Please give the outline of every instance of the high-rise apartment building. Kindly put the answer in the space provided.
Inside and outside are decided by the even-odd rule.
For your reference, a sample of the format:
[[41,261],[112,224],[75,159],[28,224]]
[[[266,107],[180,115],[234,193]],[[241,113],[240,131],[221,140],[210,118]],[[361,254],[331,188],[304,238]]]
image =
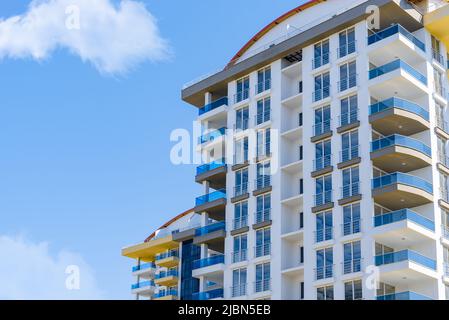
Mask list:
[[[318,0],[308,2],[278,18],[253,37],[220,72],[204,77],[185,86],[182,91],[182,99],[199,109],[198,121],[203,131],[196,147],[206,162],[197,168],[196,182],[204,186],[204,194],[197,198],[192,214],[200,225],[191,228],[184,222],[181,231],[174,227],[170,235],[180,253],[189,245],[188,261],[179,260],[177,267],[194,285],[183,284],[181,274],[176,291],[195,290],[176,298],[185,299],[365,299],[392,300],[449,299],[449,139],[448,88],[449,4],[445,1],[356,0]],[[129,257],[142,258],[137,251]]]

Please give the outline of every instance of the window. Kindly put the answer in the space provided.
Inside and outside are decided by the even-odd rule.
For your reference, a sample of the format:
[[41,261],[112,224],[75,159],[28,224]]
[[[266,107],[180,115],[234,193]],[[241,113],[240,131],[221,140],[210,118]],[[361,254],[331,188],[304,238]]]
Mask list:
[[354,241],[356,242],[345,243],[343,247],[344,247],[344,258],[343,273],[346,274],[358,272],[362,271],[361,270],[361,245],[360,241]]
[[271,254],[270,250],[271,244],[271,229],[269,228],[263,228],[265,229],[260,229],[256,231],[256,239],[255,256],[256,258],[269,255]]
[[266,161],[258,163],[257,164],[257,170],[256,174],[257,178],[256,179],[256,190],[258,190],[269,187],[271,184],[271,170],[270,161]]
[[446,300],[449,300],[449,285],[445,285],[445,292]]
[[395,287],[382,282],[381,281],[378,285],[378,290],[377,288],[376,293],[377,297],[378,297],[395,294]]
[[299,183],[299,193],[301,196],[304,192],[304,187],[303,182],[304,182],[303,178],[300,178]]
[[300,300],[303,300],[305,297],[305,286],[304,282],[300,282]]
[[449,160],[447,156],[446,145],[447,147],[447,141],[438,136],[437,138],[437,142],[438,158],[439,162],[443,164],[447,167],[449,167]]
[[242,228],[247,226],[248,224],[248,204],[247,200],[242,202],[236,203],[234,206],[234,221],[233,226],[234,230]]
[[440,173],[440,190],[441,196],[440,196],[444,201],[449,202],[449,177],[444,174]]
[[303,147],[301,144],[299,147],[299,159],[300,161],[303,160]]
[[359,233],[361,224],[360,221],[360,203],[354,203],[356,204],[351,204],[343,207],[343,236],[346,236],[352,234]]
[[249,107],[246,107],[236,110],[236,130],[244,130],[248,129],[249,121]]
[[332,278],[333,276],[333,250],[330,246],[330,248],[321,249],[316,251],[316,280],[319,280],[327,278]]
[[339,91],[341,92],[354,87],[357,85],[357,76],[356,65],[356,61],[352,61],[352,62],[347,63],[340,66],[340,74]]
[[332,157],[331,152],[331,141],[330,139],[315,144],[315,162],[314,169],[315,171],[324,169],[332,165],[331,161]]
[[317,290],[317,300],[334,300],[334,287],[332,286],[326,286],[324,287],[318,287]]
[[444,84],[443,86],[445,76],[441,73],[438,70],[434,69],[434,88],[436,93],[438,94],[442,97],[446,99],[445,91],[444,88]]
[[256,272],[255,291],[256,293],[268,291],[271,289],[270,283],[271,278],[270,269],[270,263],[262,263],[264,264],[260,264],[256,265]]
[[361,300],[362,298],[362,281],[360,280],[355,280],[357,281],[352,281],[344,283],[345,296],[345,300]]
[[265,122],[270,121],[271,117],[271,101],[270,97],[257,101],[257,106],[256,125],[259,125]]
[[449,239],[449,212],[445,210],[443,210],[441,211],[442,225],[442,229],[443,237],[446,237],[444,238]]
[[352,167],[347,169],[343,170],[342,175],[342,199],[347,198],[359,195],[359,167]]
[[303,126],[303,114],[302,112],[298,114],[298,126],[301,127]]
[[301,230],[304,226],[304,214],[305,213],[301,212],[299,214],[299,227]]
[[316,214],[316,243],[320,242],[330,240],[333,238],[333,220],[332,211],[327,211],[325,212],[321,212]]
[[235,172],[235,189],[234,196],[237,197],[245,194],[248,193],[248,170],[247,168]]
[[235,103],[245,100],[249,98],[249,77],[245,77],[245,78],[238,80],[236,84],[236,88]]
[[355,52],[356,51],[355,28],[351,28],[344,31],[339,34],[339,42],[338,57],[340,58]]
[[358,98],[357,94],[352,96],[341,99],[340,104],[341,109],[340,122],[340,126],[345,126],[351,124],[352,124],[358,121]]
[[320,206],[332,202],[332,175],[325,175],[327,176],[320,177],[315,180],[316,187],[315,196],[315,206]]
[[328,72],[315,76],[314,87],[315,85],[315,90],[313,96],[313,101],[316,102],[326,98],[330,96],[330,74],[331,73]]
[[299,256],[299,263],[302,264],[304,263],[304,247],[302,246],[300,246],[299,251],[300,249]]
[[257,76],[258,82],[256,86],[256,94],[258,94],[271,88],[271,69],[272,68],[268,67],[262,70],[259,70]]
[[257,209],[255,218],[255,222],[256,224],[271,220],[271,194],[263,194],[265,195],[258,196],[256,199],[256,205]]
[[245,234],[243,235],[239,235],[234,237],[233,240],[233,247],[232,262],[234,263],[244,261],[247,259],[247,235]]
[[441,44],[439,40],[434,36],[432,35],[431,39],[432,49],[432,53],[433,59],[434,59],[441,64],[444,65],[444,59],[441,53]]
[[319,43],[315,44],[314,48],[314,52],[313,69],[319,68],[320,67],[329,63],[330,59],[330,57],[329,53],[330,47],[329,40],[326,40]]
[[271,140],[270,134],[271,134],[270,128],[266,129],[257,131],[257,155],[259,159],[259,157],[270,156],[271,152],[270,140]]
[[232,297],[237,297],[246,295],[247,279],[247,269],[245,268],[239,268],[241,269],[237,269],[233,270],[233,282],[232,293]]
[[235,155],[234,164],[243,164],[247,162],[248,160],[248,137],[246,137],[235,141]]
[[326,107],[322,107],[315,110],[314,129],[314,136],[318,136],[331,131],[331,111],[330,106],[324,106]]
[[349,161],[358,157],[359,157],[359,147],[358,130],[356,130],[343,134],[342,137],[342,143],[341,162],[344,162]]
[[445,113],[445,108],[437,103],[435,104],[436,118],[436,122],[438,127],[446,132],[449,132],[449,127],[446,120]]

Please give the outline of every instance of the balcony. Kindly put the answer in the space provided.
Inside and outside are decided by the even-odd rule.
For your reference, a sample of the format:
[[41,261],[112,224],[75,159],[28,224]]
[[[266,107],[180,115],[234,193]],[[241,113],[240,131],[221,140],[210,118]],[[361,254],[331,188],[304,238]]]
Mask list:
[[266,292],[271,291],[271,279],[265,279],[261,280],[255,281],[254,286],[254,292],[257,293],[262,293]]
[[224,220],[219,222],[215,223],[199,228],[195,230],[195,236],[192,242],[197,245],[207,243],[210,249],[219,252],[224,252],[224,239],[226,235],[226,224]]
[[311,139],[311,142],[315,143],[316,142],[323,139],[330,137],[332,135],[331,124],[331,119],[327,119],[319,123],[315,123],[313,127],[313,135]]
[[163,286],[174,286],[178,284],[178,271],[173,269],[174,270],[164,271],[157,274],[156,275],[154,281],[156,285]]
[[269,192],[272,190],[271,179],[271,175],[262,175],[264,176],[259,176],[255,181],[255,188],[252,195],[257,196],[264,193]]
[[369,120],[374,130],[375,130],[385,135],[390,135],[396,133],[398,133],[409,136],[421,132],[430,128],[429,119],[429,112],[420,106],[407,100],[394,97],[374,104],[370,106],[370,115]]
[[198,142],[200,145],[208,143],[211,143],[217,140],[222,139],[225,137],[227,128],[226,127],[222,127],[222,128],[215,130],[211,130],[207,133],[199,137]]
[[155,263],[157,266],[170,268],[171,267],[177,266],[179,263],[179,254],[178,250],[171,250],[171,251],[163,253],[157,254],[155,258]]
[[224,269],[224,255],[220,254],[221,255],[216,255],[206,258],[194,261],[192,265],[192,270],[193,268],[192,274],[194,277],[211,276],[219,275],[223,273]]
[[225,157],[221,159],[217,160],[197,167],[195,180],[197,183],[201,183],[206,180],[209,181],[211,188],[217,189],[225,187],[227,168]]
[[413,292],[407,291],[408,292],[404,292],[398,293],[385,295],[381,296],[377,296],[376,300],[388,300],[386,301],[393,300],[433,300],[433,299],[427,296],[423,295]]
[[210,300],[223,298],[224,296],[224,292],[223,288],[220,288],[216,289],[204,292],[194,293],[192,297],[193,300],[205,301]]
[[315,270],[315,281],[323,280],[326,279],[333,278],[334,272],[334,265],[332,264],[328,264],[328,265],[317,267]]
[[212,219],[218,218],[219,221],[224,217],[224,213],[226,202],[226,189],[221,189],[202,196],[196,198],[195,206],[194,211],[197,213],[208,212]]
[[325,227],[321,229],[316,230],[315,233],[315,243],[318,243],[331,240],[333,239],[333,227],[329,226],[331,227]]
[[313,178],[326,174],[332,171],[333,170],[332,161],[332,154],[328,154],[314,160],[313,163],[313,167],[314,171],[310,174]]
[[379,65],[384,64],[396,58],[399,52],[401,54],[401,58],[411,64],[425,61],[426,57],[426,48],[424,43],[417,38],[411,33],[400,25],[394,25],[374,34],[373,34],[368,37],[368,52],[370,60],[375,64]]
[[232,263],[237,263],[242,262],[247,260],[247,249],[240,249],[242,250],[232,252],[231,255],[231,259]]
[[435,222],[409,209],[403,209],[391,212],[373,217],[373,221],[375,229],[373,231],[373,238],[377,241],[391,247],[397,247],[403,245],[405,239],[407,240],[407,244],[411,246],[419,245],[425,243],[425,241],[434,240],[435,238]]
[[370,91],[373,96],[383,99],[394,96],[399,93],[402,96],[407,99],[416,99],[428,93],[427,78],[418,71],[404,61],[398,59],[369,71],[370,87]]
[[256,246],[254,247],[255,251],[255,258],[261,258],[259,257],[269,256],[271,253],[271,243],[264,243],[266,244]]
[[432,156],[430,147],[418,140],[408,137],[396,134],[376,140],[371,143],[371,159],[375,167],[387,172],[394,172],[399,171],[404,172],[408,172],[420,169],[432,165]]
[[326,210],[333,207],[333,190],[328,190],[322,193],[314,195],[314,206],[311,211],[315,213],[324,210]]
[[153,300],[177,300],[178,298],[178,292],[176,289],[172,288],[167,290],[162,290],[153,296]]
[[372,195],[376,203],[390,209],[394,210],[415,207],[433,202],[433,189],[432,184],[425,180],[415,176],[397,172],[395,173],[375,178],[372,180]]
[[154,274],[156,267],[156,265],[152,262],[148,262],[150,263],[146,263],[142,264],[132,267],[132,272],[133,276],[139,276],[146,279],[150,278]]
[[330,97],[331,89],[331,87],[329,86],[323,88],[315,90],[312,95],[312,101],[314,102],[318,102],[325,99]]
[[375,256],[375,265],[379,267],[380,277],[380,281],[396,286],[398,283],[403,282],[402,278],[406,277],[411,285],[415,281],[429,280],[429,277],[436,279],[438,277],[436,271],[436,261],[414,251],[406,249],[399,251]]
[[255,214],[255,221],[254,219],[253,229],[263,228],[264,227],[271,225],[271,210],[269,207],[268,209],[257,211]]
[[262,93],[271,89],[271,79],[267,79],[267,80],[257,83],[255,87],[255,94],[257,95]]
[[132,285],[131,288],[131,290],[133,294],[137,294],[141,296],[151,296],[154,292],[155,288],[155,284],[154,281],[150,280],[148,281],[140,282]]
[[211,111],[219,108],[224,106],[228,106],[228,99],[227,97],[223,97],[221,98],[216,100],[210,103],[199,109],[199,116],[201,116]]

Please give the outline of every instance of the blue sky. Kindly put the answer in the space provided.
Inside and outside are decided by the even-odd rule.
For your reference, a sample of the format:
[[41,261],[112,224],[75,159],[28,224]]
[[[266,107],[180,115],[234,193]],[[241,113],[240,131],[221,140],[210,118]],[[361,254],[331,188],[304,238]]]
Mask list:
[[[130,274],[131,261],[119,256],[123,246],[139,242],[172,216],[191,207],[201,188],[194,183],[194,166],[172,166],[169,157],[171,144],[169,137],[172,130],[178,128],[191,128],[197,111],[180,100],[180,89],[184,83],[225,64],[251,36],[275,18],[305,1],[237,0],[150,1],[141,1],[156,19],[161,36],[168,41],[171,53],[168,60],[139,64],[124,74],[114,75],[101,73],[91,64],[83,61],[76,55],[61,47],[40,62],[30,58],[2,58],[0,62],[0,229],[0,235],[14,238],[21,237],[26,244],[48,243],[48,256],[55,260],[62,250],[77,254],[89,265],[104,298],[119,299],[131,299],[129,287],[132,281]],[[3,19],[26,12],[30,0],[0,1],[0,17]],[[5,270],[12,274],[18,270]]]

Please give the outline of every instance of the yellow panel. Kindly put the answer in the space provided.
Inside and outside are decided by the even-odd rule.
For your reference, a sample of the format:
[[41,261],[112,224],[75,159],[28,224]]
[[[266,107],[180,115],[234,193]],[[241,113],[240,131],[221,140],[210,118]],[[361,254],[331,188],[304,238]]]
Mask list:
[[173,240],[172,234],[166,237],[153,240],[132,246],[122,249],[122,255],[131,258],[137,259],[139,258],[144,261],[148,262],[153,261],[156,254],[167,251],[167,250],[174,249],[179,247],[179,243]]
[[424,24],[427,30],[439,39],[445,44],[448,49],[449,47],[449,5],[446,5],[431,12],[425,15],[424,20]]

